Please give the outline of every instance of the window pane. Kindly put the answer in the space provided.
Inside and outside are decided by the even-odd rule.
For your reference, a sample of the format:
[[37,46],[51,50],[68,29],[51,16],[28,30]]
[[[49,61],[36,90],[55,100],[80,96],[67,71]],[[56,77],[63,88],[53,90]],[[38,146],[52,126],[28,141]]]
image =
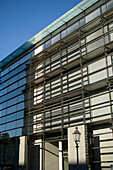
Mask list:
[[16,130],[12,130],[10,131],[6,131],[7,134],[9,134],[9,137],[14,137],[15,135]]
[[44,49],[44,45],[42,45],[40,46],[34,50],[34,55],[38,54],[39,53]]
[[17,120],[17,127],[22,127],[23,125],[23,119],[19,119],[21,120]]
[[48,40],[45,44],[45,48],[49,47],[51,44],[51,40]]
[[66,36],[66,30],[65,30],[61,32],[61,39]]
[[78,28],[79,26],[78,22],[74,24],[68,28],[67,29],[67,34],[69,34]]
[[16,62],[10,66],[10,71],[18,66],[19,66],[19,61]]
[[6,124],[6,130],[7,130],[11,129],[16,128],[16,121],[9,123]]
[[84,25],[85,23],[85,18],[84,18],[79,21],[80,25],[80,27]]
[[52,43],[53,44],[59,40],[60,40],[60,34],[56,35],[55,37],[53,37],[51,41]]
[[107,5],[107,10],[108,10],[113,7],[113,0],[112,0],[108,2]]
[[18,128],[20,129],[16,129],[16,136],[21,136],[22,134],[22,128]]
[[102,13],[104,13],[107,9],[106,8],[106,4],[101,7],[102,9]]
[[88,15],[86,17],[86,23],[87,23],[95,18],[100,15],[100,8],[98,8],[98,9],[94,11]]
[[5,129],[5,125],[0,125],[0,131],[4,131]]

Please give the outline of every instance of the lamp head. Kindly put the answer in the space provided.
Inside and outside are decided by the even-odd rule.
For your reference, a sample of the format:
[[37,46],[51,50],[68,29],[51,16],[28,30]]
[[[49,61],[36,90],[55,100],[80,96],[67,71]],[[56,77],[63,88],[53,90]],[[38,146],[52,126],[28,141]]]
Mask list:
[[81,134],[78,129],[78,127],[76,127],[74,133],[73,131],[74,142],[76,143],[80,142],[80,138]]

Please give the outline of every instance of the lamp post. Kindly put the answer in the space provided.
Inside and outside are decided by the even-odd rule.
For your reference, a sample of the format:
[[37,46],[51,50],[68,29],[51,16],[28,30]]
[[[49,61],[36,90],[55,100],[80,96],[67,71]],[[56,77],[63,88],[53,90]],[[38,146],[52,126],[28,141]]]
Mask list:
[[78,142],[80,142],[80,137],[81,133],[79,132],[78,127],[76,127],[74,133],[73,132],[74,141],[76,145],[77,157],[77,169],[79,169],[79,160],[78,151],[79,145],[78,147]]

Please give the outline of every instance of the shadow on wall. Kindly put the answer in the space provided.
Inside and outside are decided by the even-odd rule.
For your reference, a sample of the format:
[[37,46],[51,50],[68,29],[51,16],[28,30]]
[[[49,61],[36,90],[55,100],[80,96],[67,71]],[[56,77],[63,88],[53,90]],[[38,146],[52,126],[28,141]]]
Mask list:
[[88,165],[86,164],[80,164],[78,168],[77,165],[73,164],[69,164],[69,170],[88,170]]

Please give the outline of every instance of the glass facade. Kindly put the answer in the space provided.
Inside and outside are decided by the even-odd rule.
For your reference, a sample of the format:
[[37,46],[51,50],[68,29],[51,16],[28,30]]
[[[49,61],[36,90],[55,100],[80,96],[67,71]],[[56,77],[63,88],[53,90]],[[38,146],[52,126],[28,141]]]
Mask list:
[[3,71],[1,73],[1,80],[2,84],[0,86],[0,123],[1,129],[0,127],[1,134],[8,134],[10,138],[11,137],[15,137],[23,135],[26,132],[22,132],[24,131],[24,117],[25,103],[24,105],[25,99],[24,93],[26,82],[26,72],[25,70],[29,61],[28,61],[31,56],[32,58],[31,54],[28,54],[21,59],[17,61],[13,64],[11,65]]

